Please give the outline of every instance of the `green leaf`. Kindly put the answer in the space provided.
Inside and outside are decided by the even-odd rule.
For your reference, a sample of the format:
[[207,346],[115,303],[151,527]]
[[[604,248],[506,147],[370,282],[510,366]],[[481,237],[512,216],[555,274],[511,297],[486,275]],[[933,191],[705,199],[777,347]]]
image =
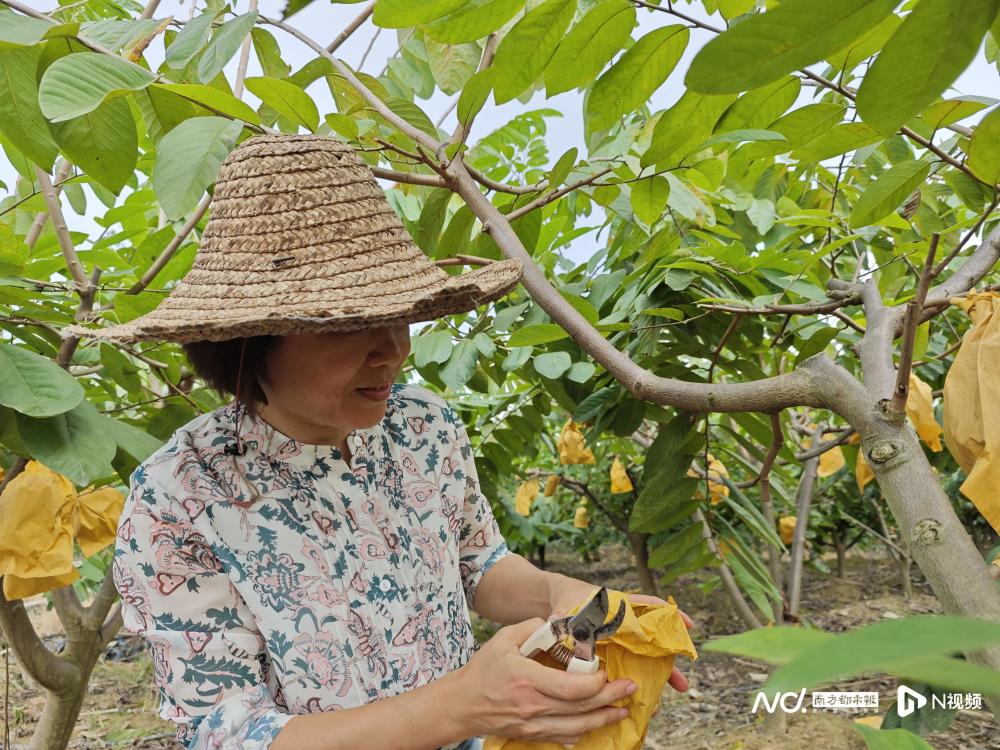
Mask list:
[[138,137],[132,111],[123,97],[107,100],[93,111],[74,119],[52,124],[52,131],[56,141],[67,158],[100,184],[115,194],[119,193],[133,173],[138,159]]
[[698,522],[694,522],[669,537],[649,554],[648,564],[649,568],[662,568],[672,565],[691,549],[703,541],[703,525]]
[[197,72],[199,80],[203,83],[207,83],[216,77],[237,52],[256,22],[257,12],[251,12],[232,19],[221,25],[215,33],[211,41],[205,48],[199,60]]
[[823,59],[847,45],[892,11],[899,0],[839,0],[835,2],[817,2],[813,0],[786,0],[778,6],[733,26],[707,43],[694,58],[685,78],[685,85],[693,91],[716,94],[741,92],[768,84],[787,74]]
[[41,47],[25,47],[0,51],[0,132],[31,160],[48,172],[52,170],[58,149],[38,105],[38,90],[36,72],[41,54]]
[[9,48],[22,45],[28,46],[37,44],[47,32],[53,28],[53,24],[47,21],[14,13],[3,7],[0,11],[0,48]]
[[861,122],[853,122],[836,125],[792,153],[792,157],[802,162],[815,163],[846,153],[883,139],[882,136],[869,125]]
[[132,425],[112,418],[105,415],[101,415],[106,432],[115,442],[117,447],[138,461],[142,462],[163,445],[163,441]]
[[653,225],[662,215],[666,207],[669,191],[669,182],[662,176],[657,175],[640,180],[632,187],[630,199],[633,210],[638,218],[647,225]]
[[495,76],[495,70],[492,66],[475,74],[467,81],[460,94],[457,106],[457,118],[463,125],[467,125],[484,106],[492,89]]
[[822,684],[870,671],[885,671],[901,661],[920,659],[963,651],[974,651],[1000,642],[1000,624],[966,617],[935,615],[918,615],[897,620],[879,621],[838,636],[832,641],[804,652],[772,674],[765,689],[781,692]]
[[94,480],[116,474],[111,464],[118,446],[106,428],[105,421],[92,403],[84,398],[74,409],[58,415],[44,418],[33,418],[17,412],[17,425],[21,438],[33,457],[54,471],[63,474],[79,487],[86,486]]
[[972,172],[979,178],[990,185],[996,185],[1000,180],[1000,108],[996,108],[982,119],[974,131],[969,149],[967,165]]
[[493,64],[496,74],[494,85],[494,95],[497,105],[515,98],[531,86],[549,63],[575,12],[576,0],[547,0],[519,20],[499,44]]
[[479,353],[474,343],[467,339],[462,341],[452,350],[449,360],[439,373],[441,380],[453,390],[458,391],[469,381],[476,369],[479,357]]
[[672,173],[667,173],[666,178],[669,184],[669,193],[667,199],[668,206],[680,215],[701,226],[714,224],[714,214],[711,208],[707,205],[680,179]]
[[425,39],[424,43],[427,52],[429,65],[435,81],[442,92],[450,95],[460,91],[476,71],[482,52],[479,44],[473,43],[454,45],[443,45],[431,39]]
[[587,362],[575,362],[566,373],[566,377],[573,382],[584,383],[588,381],[596,373],[596,367],[593,363]]
[[558,378],[570,368],[572,364],[570,355],[566,352],[562,351],[556,352],[548,352],[534,356],[533,363],[534,368],[539,374],[552,379]]
[[459,9],[422,27],[425,33],[430,37],[444,44],[457,44],[479,40],[500,28],[512,18],[525,5],[525,0],[475,0],[461,4]]
[[76,407],[84,397],[84,390],[75,377],[49,359],[23,347],[0,342],[0,404],[32,417],[49,417],[66,412]]
[[606,0],[592,9],[575,25],[561,42],[546,69],[544,77],[547,95],[551,96],[589,83],[595,79],[607,63],[624,47],[636,22],[636,8],[626,0]]
[[305,127],[314,134],[319,124],[319,114],[316,105],[308,94],[296,85],[284,80],[265,77],[250,77],[245,80],[246,87],[266,104],[288,119]]
[[958,4],[950,0],[920,0],[886,44],[865,76],[858,90],[856,100],[857,110],[862,119],[884,135],[889,135],[937,99],[972,61],[986,32],[997,13],[998,0],[971,0]]
[[166,49],[165,58],[166,65],[177,70],[181,70],[202,50],[209,40],[211,33],[212,23],[219,12],[210,10],[196,16],[186,23]]
[[890,214],[908,198],[925,180],[930,170],[930,163],[919,160],[911,160],[899,163],[883,174],[872,184],[868,186],[856,202],[850,215],[850,227],[855,228],[870,225]]
[[775,120],[785,113],[795,102],[801,90],[801,80],[795,76],[788,76],[758,89],[746,92],[726,112],[715,129],[719,132],[734,130],[766,128]]
[[377,0],[374,7],[373,24],[385,28],[406,28],[424,24],[451,13],[464,5],[466,0]]
[[640,159],[643,167],[655,164],[670,166],[677,164],[711,135],[719,119],[735,100],[735,95],[712,96],[686,91],[675,105],[661,115],[656,122],[648,149]]
[[219,168],[232,149],[242,128],[242,122],[216,117],[195,117],[180,124],[163,137],[158,148],[152,177],[153,187],[167,217],[171,219],[181,219],[194,208],[206,190],[214,181]]
[[251,36],[256,54],[264,75],[276,78],[286,78],[292,69],[283,59],[281,50],[273,34],[262,28],[256,27],[251,30]]
[[705,650],[742,656],[778,665],[787,664],[802,654],[814,649],[822,648],[835,640],[837,636],[822,631],[803,627],[782,626],[771,628],[760,628],[730,636],[716,638],[702,645]]
[[737,143],[759,141],[786,141],[785,136],[778,132],[770,130],[754,129],[737,129],[716,135],[708,139],[703,145],[707,147],[722,143]]
[[163,90],[179,95],[185,99],[223,115],[227,115],[254,124],[259,124],[259,118],[252,108],[231,94],[211,86],[200,84],[163,84],[153,83],[150,90]]
[[544,323],[531,325],[518,329],[508,338],[507,345],[511,347],[529,346],[539,344],[548,343],[568,337],[567,332],[559,324]]
[[447,361],[451,355],[453,344],[452,335],[446,331],[433,331],[428,333],[423,333],[413,338],[412,351],[416,368],[421,369],[432,363],[442,363]]
[[933,750],[933,747],[921,738],[905,729],[880,730],[869,726],[852,722],[850,726],[861,735],[865,742],[868,750]]
[[969,95],[936,102],[925,109],[921,115],[921,119],[930,127],[935,130],[941,127],[957,122],[970,116],[981,110],[996,104],[997,100],[989,97],[973,96]]
[[687,27],[682,25],[671,25],[649,32],[628,49],[615,64],[596,81],[587,100],[587,117],[592,128],[598,130],[606,129],[622,116],[639,108],[664,82],[679,60],[685,49],[690,35]]
[[39,103],[42,113],[52,122],[59,122],[71,119],[93,111],[111,94],[122,91],[137,91],[145,88],[156,78],[153,74],[139,66],[113,56],[90,52],[82,52],[67,55],[57,60],[48,67],[42,77],[39,86]]

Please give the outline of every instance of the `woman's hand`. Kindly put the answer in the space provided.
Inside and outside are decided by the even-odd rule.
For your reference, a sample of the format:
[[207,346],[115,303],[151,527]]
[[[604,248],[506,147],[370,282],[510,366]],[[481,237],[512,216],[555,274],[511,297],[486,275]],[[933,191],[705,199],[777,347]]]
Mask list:
[[[589,597],[599,588],[595,585],[565,576],[559,576],[559,583],[554,588],[554,592],[551,600],[552,612],[548,619],[566,616],[571,609]],[[689,690],[689,683],[682,673],[675,667],[668,678],[668,683],[676,690],[683,692]],[[669,604],[664,600],[654,596],[639,594],[627,594],[630,603],[639,604],[664,605]],[[686,613],[678,609],[679,613],[687,628],[691,629],[694,623]]]
[[608,705],[629,696],[637,688],[632,681],[624,678],[608,683],[604,670],[592,675],[574,674],[546,666],[521,655],[519,648],[545,621],[535,618],[524,622],[502,628],[456,673],[456,696],[463,703],[455,709],[469,719],[468,735],[490,734],[538,742],[546,741],[572,745],[586,733],[623,719],[629,714],[628,709]]

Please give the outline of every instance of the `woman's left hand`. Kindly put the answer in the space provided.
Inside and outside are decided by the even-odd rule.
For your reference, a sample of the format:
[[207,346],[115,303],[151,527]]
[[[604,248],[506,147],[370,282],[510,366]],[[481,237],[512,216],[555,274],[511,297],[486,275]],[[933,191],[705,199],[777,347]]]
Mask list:
[[[557,598],[553,601],[552,612],[549,619],[566,616],[570,610],[592,594],[596,587],[575,579],[571,579],[575,585],[563,586]],[[635,604],[662,605],[669,604],[665,600],[651,595],[627,593],[629,602]],[[682,673],[675,667],[668,679],[668,683],[676,690],[683,692],[688,691],[689,683]],[[679,613],[687,628],[691,629],[694,623],[686,613],[678,609]]]

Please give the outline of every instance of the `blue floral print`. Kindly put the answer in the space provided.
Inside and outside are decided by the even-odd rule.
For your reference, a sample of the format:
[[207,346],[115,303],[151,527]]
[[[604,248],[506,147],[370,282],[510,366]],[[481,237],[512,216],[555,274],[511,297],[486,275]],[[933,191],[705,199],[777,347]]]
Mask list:
[[[445,400],[423,387],[394,383],[383,419],[375,427],[354,429],[348,436],[349,461],[336,446],[302,444],[230,404],[193,419],[135,470],[118,530],[112,576],[121,596],[125,628],[146,639],[160,693],[160,716],[177,724],[177,740],[192,750],[265,750],[294,715],[356,707],[427,684],[466,663],[476,649],[468,611],[482,576],[509,551],[481,489],[465,425]],[[237,417],[244,455],[230,455],[223,448],[235,441]],[[459,750],[477,747],[476,737],[448,747]]]

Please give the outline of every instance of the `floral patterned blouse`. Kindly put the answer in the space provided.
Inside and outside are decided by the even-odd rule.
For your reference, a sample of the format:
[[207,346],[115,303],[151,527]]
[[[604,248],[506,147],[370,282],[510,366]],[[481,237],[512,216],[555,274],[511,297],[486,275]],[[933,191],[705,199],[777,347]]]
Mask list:
[[[177,724],[177,740],[191,749],[264,750],[294,715],[356,707],[424,685],[465,664],[476,649],[468,611],[482,575],[509,551],[482,492],[464,423],[443,399],[420,385],[394,384],[381,423],[349,433],[350,466],[337,447],[298,443],[259,418],[241,413],[240,439],[247,451],[241,456],[223,451],[235,442],[236,402],[199,416],[184,426],[135,470],[118,529],[112,576],[121,595],[125,628],[142,636],[149,646],[160,696],[160,716]],[[475,747],[473,738],[449,748]]]

